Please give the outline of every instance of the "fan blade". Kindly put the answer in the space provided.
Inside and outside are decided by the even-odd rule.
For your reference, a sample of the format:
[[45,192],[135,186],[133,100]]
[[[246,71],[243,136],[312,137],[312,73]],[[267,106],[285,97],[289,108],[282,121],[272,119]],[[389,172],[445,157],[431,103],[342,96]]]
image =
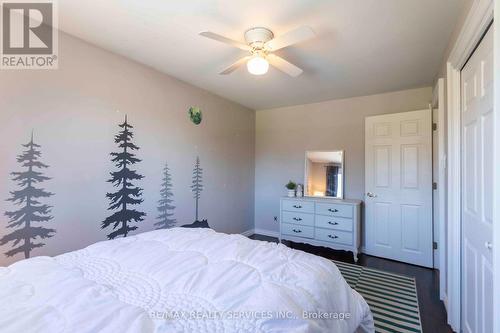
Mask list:
[[266,43],[266,47],[273,51],[275,51],[291,45],[299,43],[317,36],[311,28],[306,26],[302,26],[286,33],[285,34],[273,39]]
[[234,46],[243,50],[247,50],[247,51],[251,50],[250,46],[241,42],[233,40],[215,33],[208,31],[203,31],[198,34],[200,35],[217,41]]
[[226,75],[231,73],[244,64],[251,58],[251,56],[247,56],[240,59],[225,69],[218,74],[222,75]]
[[267,59],[271,65],[272,65],[281,71],[293,77],[296,77],[300,75],[303,71],[303,70],[282,58],[278,56],[273,54],[268,54]]

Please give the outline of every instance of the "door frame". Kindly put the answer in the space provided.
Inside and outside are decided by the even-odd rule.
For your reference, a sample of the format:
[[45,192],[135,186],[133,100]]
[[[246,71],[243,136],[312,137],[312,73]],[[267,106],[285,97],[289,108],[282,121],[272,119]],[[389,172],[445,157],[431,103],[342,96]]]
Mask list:
[[[445,100],[445,83],[443,78],[439,78],[434,88],[433,93],[432,106],[431,104],[432,111],[436,110],[438,114],[437,129],[438,161],[433,161],[433,164],[438,163],[437,201],[438,211],[437,219],[433,219],[433,229],[438,231],[438,237],[433,239],[438,243],[437,253],[438,257],[437,262],[434,262],[434,268],[439,269],[439,290],[440,300],[444,301],[446,309],[448,307],[447,302],[446,277],[446,253],[445,249],[446,243],[445,238],[446,216],[445,212],[446,208],[446,183],[445,179],[446,175],[446,145]],[[435,193],[434,191],[433,198]]]
[[[494,113],[494,140],[497,144],[494,147],[494,162],[496,166],[500,165],[500,133],[500,56],[500,1],[496,0],[495,3],[494,23],[492,27],[495,33],[494,40]],[[493,274],[494,295],[500,295],[500,209],[500,205],[494,205],[493,218],[494,223],[493,236],[493,262],[497,263],[494,267]],[[496,167],[493,171],[493,190],[494,202],[500,202],[500,168]],[[500,318],[496,315],[493,319],[493,332],[500,332]],[[500,313],[500,297],[494,298],[493,313]]]
[[[461,71],[494,18],[494,0],[475,0],[467,16],[464,24],[447,60],[447,81],[448,149],[447,189],[448,247],[447,279],[448,285],[448,322],[454,331],[461,332],[461,232],[462,228],[461,217]],[[494,265],[494,290],[500,290],[499,271],[500,265]],[[495,129],[495,135],[500,135],[498,123],[498,111],[495,103],[495,117],[497,125]],[[493,257],[495,263],[495,254],[499,254],[500,243],[495,242]],[[494,314],[500,310],[500,300],[494,300]],[[497,206],[494,213],[494,221],[498,221],[500,211]],[[494,327],[498,330],[500,326],[499,318],[494,318]],[[500,76],[496,72],[495,83],[495,90],[497,90]],[[494,228],[495,239],[500,239],[499,228]],[[494,195],[496,199],[500,191],[497,185]],[[496,184],[500,183],[497,169]],[[500,161],[500,157],[496,153],[496,161]],[[498,90],[495,95],[498,101]],[[499,25],[497,20],[495,25]]]

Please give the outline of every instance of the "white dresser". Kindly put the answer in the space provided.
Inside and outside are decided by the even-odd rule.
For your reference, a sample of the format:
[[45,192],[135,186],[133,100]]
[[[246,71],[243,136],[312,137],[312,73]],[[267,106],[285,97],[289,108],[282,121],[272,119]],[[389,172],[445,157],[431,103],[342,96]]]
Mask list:
[[311,197],[295,198],[283,197],[280,203],[280,240],[287,240],[295,242],[305,243],[317,246],[322,246],[340,250],[352,251],[356,263],[357,257],[360,246],[360,224],[361,200],[346,200],[318,197]]

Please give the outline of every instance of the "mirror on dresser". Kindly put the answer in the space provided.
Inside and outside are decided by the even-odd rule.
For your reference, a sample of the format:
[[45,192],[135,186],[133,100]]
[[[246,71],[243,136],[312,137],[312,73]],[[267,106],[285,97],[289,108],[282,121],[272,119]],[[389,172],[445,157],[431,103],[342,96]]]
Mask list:
[[344,198],[344,150],[337,150],[335,151],[307,151],[305,155],[305,171],[304,190],[305,196],[322,197],[327,197],[340,199]]

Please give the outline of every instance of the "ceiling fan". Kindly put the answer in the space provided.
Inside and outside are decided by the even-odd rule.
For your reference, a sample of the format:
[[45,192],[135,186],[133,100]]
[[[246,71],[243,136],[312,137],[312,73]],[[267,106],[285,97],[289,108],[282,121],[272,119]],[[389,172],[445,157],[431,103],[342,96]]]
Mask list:
[[293,77],[300,75],[303,71],[302,69],[289,62],[273,53],[278,50],[304,41],[312,38],[316,36],[313,30],[306,26],[302,26],[286,33],[276,38],[271,30],[263,27],[255,27],[247,30],[244,35],[246,44],[209,31],[205,31],[198,33],[202,36],[224,43],[228,44],[249,52],[249,55],[242,58],[223,70],[218,74],[225,75],[230,74],[245,63],[249,72],[254,75],[262,75],[267,73],[270,64],[285,73]]

